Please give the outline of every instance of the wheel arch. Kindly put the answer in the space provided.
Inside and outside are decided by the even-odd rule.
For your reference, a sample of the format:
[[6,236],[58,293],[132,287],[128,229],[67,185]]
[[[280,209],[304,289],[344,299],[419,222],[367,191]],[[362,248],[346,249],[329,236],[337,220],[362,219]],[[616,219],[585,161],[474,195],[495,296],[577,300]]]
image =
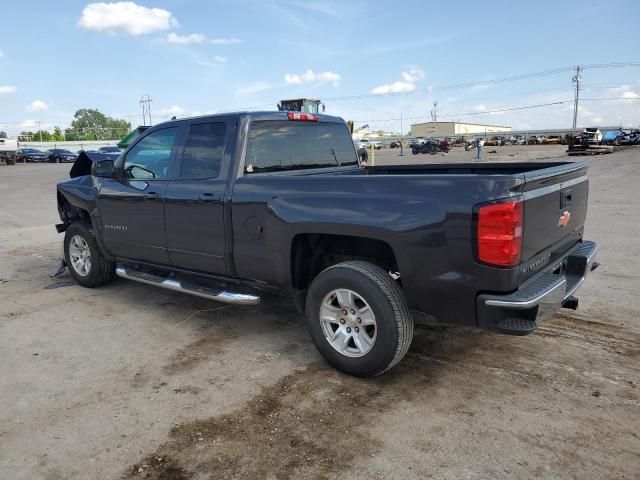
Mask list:
[[398,272],[398,262],[393,249],[389,243],[380,239],[364,236],[357,236],[321,233],[298,233],[292,238],[290,264],[291,285],[294,292],[294,297],[297,307],[303,311],[307,289],[315,277],[324,270],[336,264],[351,260],[363,260],[378,266],[388,272]]

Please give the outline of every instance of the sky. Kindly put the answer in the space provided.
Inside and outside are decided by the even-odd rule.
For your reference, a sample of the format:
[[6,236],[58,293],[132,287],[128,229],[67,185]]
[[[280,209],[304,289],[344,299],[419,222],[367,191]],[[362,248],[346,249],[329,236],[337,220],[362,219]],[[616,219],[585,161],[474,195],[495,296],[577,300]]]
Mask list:
[[[476,2],[366,1],[239,0],[233,1],[139,0],[135,2],[41,1],[4,1],[2,9],[3,25],[0,31],[0,129],[15,135],[22,130],[66,128],[78,108],[96,108],[110,116],[127,119],[135,126],[142,123],[140,97],[149,93],[154,124],[170,118],[242,110],[274,110],[279,99],[307,97],[323,99],[327,112],[372,128],[399,132],[408,133],[411,123],[428,121],[435,100],[439,119],[512,126],[515,130],[571,127],[574,91],[570,66],[640,62],[640,11],[636,2],[620,0],[610,7],[599,1]],[[578,125],[640,125],[640,65],[585,69],[581,77],[581,98]],[[505,78],[552,71],[518,80],[501,81]],[[534,105],[543,107],[509,110]]]

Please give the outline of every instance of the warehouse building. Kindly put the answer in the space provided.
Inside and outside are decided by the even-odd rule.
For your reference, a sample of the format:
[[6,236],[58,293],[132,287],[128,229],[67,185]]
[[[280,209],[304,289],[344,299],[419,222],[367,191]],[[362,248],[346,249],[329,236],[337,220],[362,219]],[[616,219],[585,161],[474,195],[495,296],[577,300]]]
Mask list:
[[418,137],[443,136],[456,136],[479,135],[502,133],[509,133],[512,131],[511,127],[491,125],[454,122],[428,122],[411,125],[411,137]]

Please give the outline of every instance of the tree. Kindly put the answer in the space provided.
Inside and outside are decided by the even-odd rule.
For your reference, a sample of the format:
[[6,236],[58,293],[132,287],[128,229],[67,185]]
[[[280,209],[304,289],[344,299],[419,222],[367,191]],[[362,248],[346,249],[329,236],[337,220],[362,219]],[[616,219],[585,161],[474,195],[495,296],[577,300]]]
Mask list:
[[51,135],[51,141],[64,141],[65,137],[60,127],[59,126],[55,126]]
[[4,131],[0,131],[0,138],[7,138],[7,133]]
[[38,130],[40,131],[33,132],[32,135],[32,141],[38,141],[46,142],[51,141],[51,133],[46,130]]
[[70,128],[65,130],[65,136],[67,140],[112,140],[119,139],[126,135],[130,129],[130,123],[122,119],[115,119],[107,116],[96,109],[79,109],[75,114],[72,122]]
[[34,133],[30,131],[23,131],[19,134],[18,139],[18,140],[23,141],[32,141]]

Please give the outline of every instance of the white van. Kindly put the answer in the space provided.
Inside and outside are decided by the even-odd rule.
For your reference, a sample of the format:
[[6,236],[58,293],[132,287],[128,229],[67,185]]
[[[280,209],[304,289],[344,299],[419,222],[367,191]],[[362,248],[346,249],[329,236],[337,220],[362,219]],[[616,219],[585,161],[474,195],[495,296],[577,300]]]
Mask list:
[[19,147],[17,139],[7,138],[0,138],[0,160],[2,160],[8,165],[15,165],[15,154]]

